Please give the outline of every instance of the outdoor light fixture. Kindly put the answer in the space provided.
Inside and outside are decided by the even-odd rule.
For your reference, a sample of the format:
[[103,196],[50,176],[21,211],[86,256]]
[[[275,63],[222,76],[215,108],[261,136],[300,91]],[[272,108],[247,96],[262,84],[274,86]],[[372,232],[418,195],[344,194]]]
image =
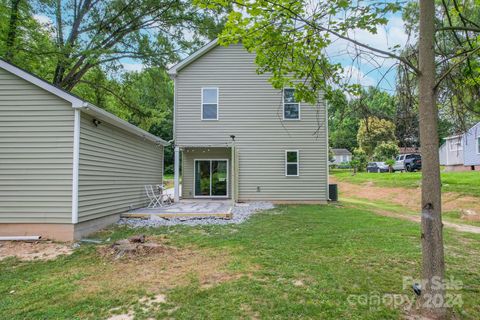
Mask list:
[[95,126],[98,127],[98,124],[99,126],[102,122],[97,119],[94,118],[92,121]]

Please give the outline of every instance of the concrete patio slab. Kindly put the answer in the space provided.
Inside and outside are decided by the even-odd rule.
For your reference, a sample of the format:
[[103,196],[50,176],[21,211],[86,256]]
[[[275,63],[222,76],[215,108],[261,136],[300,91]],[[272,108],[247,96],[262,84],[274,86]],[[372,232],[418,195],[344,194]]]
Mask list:
[[233,207],[233,202],[229,200],[193,199],[195,200],[182,200],[176,203],[157,208],[143,208],[130,211],[128,213],[122,214],[122,217],[130,217],[147,218],[154,216],[165,218],[194,217],[208,217],[212,216],[230,218]]

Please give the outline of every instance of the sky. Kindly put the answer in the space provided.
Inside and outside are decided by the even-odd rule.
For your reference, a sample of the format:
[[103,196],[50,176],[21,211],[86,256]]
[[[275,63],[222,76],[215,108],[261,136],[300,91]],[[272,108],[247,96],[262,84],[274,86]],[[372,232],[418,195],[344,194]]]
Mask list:
[[[396,70],[395,65],[396,61],[393,59],[387,59],[379,57],[365,56],[354,61],[352,57],[356,54],[355,48],[345,40],[337,39],[326,51],[332,62],[340,63],[344,69],[344,78],[351,83],[360,84],[364,86],[377,86],[386,91],[394,91],[395,87]],[[408,42],[408,38],[401,15],[391,15],[387,25],[379,28],[376,34],[372,34],[364,30],[355,30],[350,33],[350,37],[360,42],[382,50],[388,51],[396,45],[400,45],[403,49]]]
[[[368,57],[358,58],[353,61],[352,57],[354,57],[356,52],[354,47],[346,41],[341,39],[335,39],[326,51],[332,62],[341,64],[344,69],[343,76],[346,81],[364,86],[376,86],[388,92],[393,92],[395,89],[395,79],[396,77],[395,60],[376,57]],[[352,30],[348,36],[360,42],[368,44],[373,47],[386,50],[396,45],[405,46],[408,41],[408,36],[405,31],[404,23],[400,14],[390,15],[388,25],[379,27],[376,34],[372,34],[364,30]],[[145,67],[140,61],[129,59],[125,59],[121,61],[125,72],[140,71]],[[47,25],[52,24],[50,17],[43,15],[35,15],[34,18],[41,23]]]

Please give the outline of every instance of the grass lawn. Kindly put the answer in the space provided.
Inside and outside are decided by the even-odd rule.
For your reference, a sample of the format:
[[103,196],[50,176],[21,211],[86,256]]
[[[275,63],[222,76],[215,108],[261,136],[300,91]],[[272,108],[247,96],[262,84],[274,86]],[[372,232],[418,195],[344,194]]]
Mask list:
[[[421,182],[421,172],[408,172],[402,173],[398,172],[390,174],[388,173],[372,173],[360,172],[353,176],[351,170],[339,169],[334,169],[329,172],[338,180],[353,183],[363,183],[370,182],[377,186],[415,188],[419,187]],[[455,192],[466,195],[476,196],[480,197],[480,171],[467,171],[463,172],[441,172],[442,186],[442,191],[447,192]]]
[[[111,260],[99,254],[95,245],[83,245],[71,255],[45,262],[24,262],[14,259],[0,261],[0,319],[101,319],[110,316],[112,308],[120,308],[115,313],[122,313],[133,310],[137,319],[157,318],[204,319],[260,318],[317,319],[396,319],[401,317],[401,308],[358,303],[357,296],[400,294],[415,297],[410,289],[402,289],[402,276],[418,277],[420,265],[419,226],[410,222],[376,215],[361,207],[354,207],[349,203],[348,207],[307,205],[285,206],[258,214],[244,224],[227,226],[171,227],[143,230],[133,230],[123,227],[115,227],[99,234],[100,238],[115,240],[143,232],[153,237],[157,237],[176,248],[172,255],[184,254],[178,259],[167,264],[150,257],[141,257],[130,260]],[[478,235],[462,234],[447,230],[445,234],[447,267],[447,276],[463,281],[464,287],[460,292],[464,307],[453,309],[460,318],[480,319],[479,290],[480,248]],[[166,295],[166,302],[142,307],[139,299],[159,292]],[[172,281],[167,277],[177,271],[183,269],[184,277]],[[205,274],[211,279],[210,284],[204,282]],[[178,264],[173,270],[168,264]],[[161,279],[172,284],[169,288]],[[190,262],[190,269],[182,266]]]

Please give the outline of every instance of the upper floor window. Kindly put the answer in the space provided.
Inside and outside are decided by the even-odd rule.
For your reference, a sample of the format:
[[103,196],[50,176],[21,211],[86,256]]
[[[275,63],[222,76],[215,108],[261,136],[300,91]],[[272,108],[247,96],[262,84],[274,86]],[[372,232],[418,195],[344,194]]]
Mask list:
[[218,88],[202,88],[202,120],[218,120]]
[[480,137],[477,137],[477,153],[480,154]]
[[283,91],[283,119],[286,120],[299,120],[300,118],[300,105],[295,99],[295,89],[288,88],[284,88]]

